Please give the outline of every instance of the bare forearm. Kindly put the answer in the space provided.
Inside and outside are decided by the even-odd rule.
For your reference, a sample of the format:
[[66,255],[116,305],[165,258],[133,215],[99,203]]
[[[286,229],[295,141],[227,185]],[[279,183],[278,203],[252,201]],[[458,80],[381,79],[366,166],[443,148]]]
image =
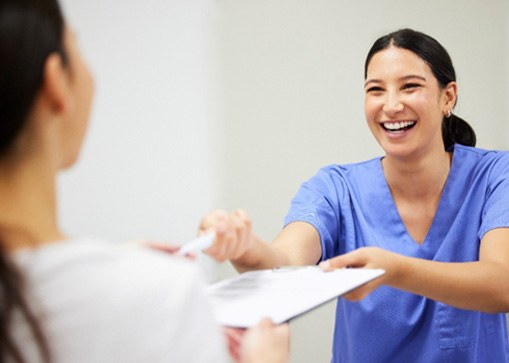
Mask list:
[[284,265],[290,265],[289,257],[275,246],[264,241],[255,235],[252,235],[253,240],[250,249],[239,258],[231,261],[231,262],[238,272],[244,272],[250,270],[268,269]]
[[348,267],[380,268],[387,271],[382,277],[355,290],[344,297],[354,301],[360,300],[380,285],[386,285],[419,295],[462,309],[475,310],[492,313],[509,311],[509,269],[505,244],[501,243],[504,247],[499,249],[494,242],[486,244],[480,255],[479,261],[458,263],[450,262],[439,262],[405,256],[375,247],[365,247],[325,261],[320,265],[327,270]]
[[279,234],[272,243],[268,244],[252,233],[250,247],[240,258],[230,260],[239,272],[248,270],[273,268],[288,265],[309,265],[316,264],[319,260],[322,253],[321,248],[320,239],[317,230],[312,226],[303,222],[294,222],[286,226]]
[[487,261],[481,261],[461,263],[445,263],[405,257],[401,256],[399,263],[400,267],[398,273],[389,285],[463,309],[477,310],[492,313],[509,311],[509,268],[497,262]]
[[294,222],[289,224],[281,231],[273,242],[269,244],[261,239],[253,233],[250,219],[244,211],[240,210],[230,213],[223,210],[214,210],[204,217],[199,226],[199,233],[206,233],[214,232],[216,237],[212,245],[208,248],[204,252],[219,262],[230,260],[234,267],[240,272],[250,270],[274,268],[284,265],[303,265],[316,264],[320,258],[322,252],[318,231],[308,223],[302,222]]

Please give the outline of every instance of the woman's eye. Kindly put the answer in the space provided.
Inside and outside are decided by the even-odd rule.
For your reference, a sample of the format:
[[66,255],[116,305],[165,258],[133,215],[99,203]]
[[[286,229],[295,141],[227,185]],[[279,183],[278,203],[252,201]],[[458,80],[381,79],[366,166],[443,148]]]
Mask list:
[[371,87],[366,90],[367,93],[374,93],[381,92],[384,90],[380,87]]
[[405,84],[402,88],[405,90],[411,90],[419,87],[422,85],[415,83],[409,83]]

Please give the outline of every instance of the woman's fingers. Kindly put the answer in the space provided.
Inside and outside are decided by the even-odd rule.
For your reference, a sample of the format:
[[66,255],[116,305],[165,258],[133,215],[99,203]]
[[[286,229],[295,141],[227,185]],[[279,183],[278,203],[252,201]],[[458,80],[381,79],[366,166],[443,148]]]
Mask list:
[[249,244],[251,237],[252,232],[251,225],[251,221],[246,212],[242,210],[237,210],[231,214],[236,231],[236,236],[238,243],[231,246],[231,250],[228,251],[230,259],[235,259],[239,257],[249,248]]
[[330,271],[336,269],[344,268],[349,267],[366,267],[367,261],[361,250],[355,250],[355,251],[348,253],[320,262],[319,266],[326,271]]
[[257,362],[272,363],[283,363],[289,361],[290,351],[290,330],[288,324],[276,325],[269,319],[263,319],[258,325],[248,330],[242,342],[241,357],[241,361],[245,363]]
[[344,298],[351,301],[360,301],[385,282],[386,282],[388,278],[394,274],[394,270],[396,265],[393,261],[394,254],[374,247],[366,247],[338,256],[322,262],[318,265],[325,271],[330,271],[337,269],[350,267],[355,268],[378,268],[383,269],[387,272],[383,276],[365,284],[342,296]]
[[234,259],[238,258],[244,254],[250,245],[252,231],[251,228],[251,220],[244,211],[240,210],[229,213],[223,210],[214,210],[206,215],[202,220],[199,227],[199,234],[215,232],[216,238],[212,246],[205,250],[206,253],[217,261],[222,262],[228,259]]
[[231,357],[235,362],[240,362],[241,358],[241,352],[242,340],[245,333],[245,329],[225,327],[223,330],[227,341],[228,350]]

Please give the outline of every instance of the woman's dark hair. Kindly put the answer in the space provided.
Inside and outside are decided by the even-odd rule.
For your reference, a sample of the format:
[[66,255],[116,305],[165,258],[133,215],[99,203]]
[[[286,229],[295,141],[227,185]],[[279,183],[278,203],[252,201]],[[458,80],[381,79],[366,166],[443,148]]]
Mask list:
[[[14,141],[24,126],[28,115],[43,81],[45,63],[49,55],[56,52],[61,55],[64,65],[66,61],[63,45],[64,19],[57,0],[0,0],[0,157],[4,157],[9,151]],[[0,362],[9,359],[14,362],[25,362],[22,352],[21,342],[15,342],[12,333],[13,315],[19,312],[28,325],[37,344],[43,361],[50,362],[49,348],[36,315],[30,307],[26,296],[23,275],[11,260],[4,244],[0,240]]]
[[[373,56],[377,53],[392,46],[409,50],[418,56],[426,62],[442,88],[444,88],[451,82],[456,80],[456,74],[450,57],[445,48],[437,41],[433,38],[423,33],[409,29],[402,29],[383,36],[375,41],[367,56],[365,63],[364,76],[366,78],[369,64]],[[446,151],[456,143],[468,146],[475,146],[476,140],[476,136],[474,131],[468,123],[453,113],[448,117],[444,116],[442,123],[442,135]]]

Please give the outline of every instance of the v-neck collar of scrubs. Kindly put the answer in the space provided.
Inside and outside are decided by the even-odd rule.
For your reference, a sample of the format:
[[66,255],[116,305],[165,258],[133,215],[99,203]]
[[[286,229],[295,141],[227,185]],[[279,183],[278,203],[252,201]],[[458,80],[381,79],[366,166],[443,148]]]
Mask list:
[[[452,150],[452,156],[451,165],[433,220],[421,245],[415,241],[408,231],[400,215],[393,197],[383,171],[382,162],[383,157],[379,157],[376,173],[378,174],[376,180],[380,183],[376,189],[381,191],[381,197],[377,198],[381,204],[380,205],[386,212],[384,216],[386,226],[389,225],[391,230],[391,237],[390,244],[395,243],[407,250],[413,251],[412,256],[419,250],[419,255],[423,254],[427,256],[433,256],[441,243],[458,209],[457,203],[452,203],[456,197],[461,196],[454,196],[455,192],[462,189],[453,187],[457,182],[456,173],[458,156],[456,155],[459,150]],[[398,237],[395,241],[394,236]]]

